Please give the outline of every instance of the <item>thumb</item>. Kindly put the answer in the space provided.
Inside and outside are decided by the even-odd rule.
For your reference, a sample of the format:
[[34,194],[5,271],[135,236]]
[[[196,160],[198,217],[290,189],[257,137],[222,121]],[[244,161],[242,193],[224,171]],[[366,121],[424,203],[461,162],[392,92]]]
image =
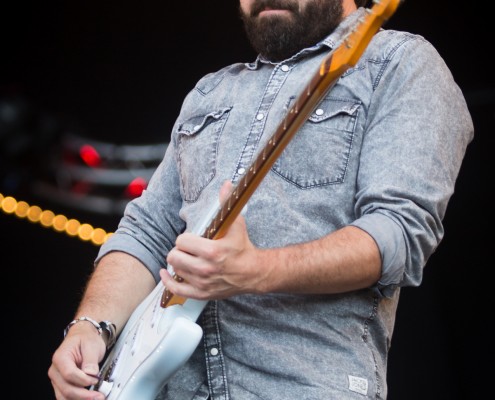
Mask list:
[[102,343],[96,343],[93,341],[90,343],[86,342],[83,346],[82,352],[83,358],[81,365],[81,370],[88,375],[95,377],[97,377],[99,373],[99,364],[103,357],[105,353],[105,346],[103,341],[99,338],[97,339]]
[[[227,180],[223,183],[221,189],[220,187],[220,192],[219,196],[220,204],[222,204],[229,199],[230,195],[232,194],[233,188],[233,184],[232,182]],[[247,203],[243,208],[241,212],[241,216],[245,215],[247,211]]]
[[98,377],[99,371],[99,366],[97,363],[89,362],[84,361],[82,365],[82,371],[87,375],[94,377]]
[[226,180],[222,185],[220,191],[219,195],[220,199],[220,204],[223,204],[229,197],[232,191],[233,185],[231,181]]

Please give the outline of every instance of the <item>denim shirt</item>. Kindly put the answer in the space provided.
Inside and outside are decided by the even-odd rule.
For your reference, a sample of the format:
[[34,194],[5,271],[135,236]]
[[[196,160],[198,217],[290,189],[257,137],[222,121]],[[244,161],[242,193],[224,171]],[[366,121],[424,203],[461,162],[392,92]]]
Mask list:
[[[160,398],[169,399],[309,399],[385,399],[387,395],[386,370],[400,287],[420,285],[424,266],[444,235],[442,222],[467,146],[473,135],[473,125],[463,96],[439,53],[421,36],[390,30],[379,30],[356,65],[344,73],[293,138],[249,200],[245,213],[249,237],[258,248],[276,247],[313,240],[348,225],[359,227],[374,237],[382,256],[382,275],[376,287],[342,294],[312,295],[278,293],[263,295],[242,295],[208,303],[198,321],[204,330],[203,343],[165,388]],[[221,183],[227,179],[237,182],[280,123],[324,58],[364,11],[359,8],[325,40],[280,63],[270,63],[260,58],[249,64],[236,63],[202,78],[187,96],[175,124],[166,153],[143,196],[129,203],[117,231],[101,248],[97,260],[110,251],[119,250],[132,254],[144,263],[157,280],[178,233],[192,229],[217,201]]]

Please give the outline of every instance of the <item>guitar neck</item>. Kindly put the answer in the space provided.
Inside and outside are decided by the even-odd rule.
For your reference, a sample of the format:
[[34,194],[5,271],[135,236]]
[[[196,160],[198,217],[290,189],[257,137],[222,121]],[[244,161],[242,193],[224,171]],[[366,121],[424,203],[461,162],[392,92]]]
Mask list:
[[326,89],[339,78],[325,79],[326,77],[319,74],[313,78],[303,94],[299,96],[285,118],[280,124],[265,146],[258,154],[245,173],[238,182],[227,199],[220,207],[216,215],[205,230],[202,236],[211,239],[218,239],[222,237],[243,208],[282,152],[325,94]]
[[[367,15],[362,19],[358,23],[334,50],[325,57],[305,88],[296,99],[293,106],[288,112],[266,144],[261,150],[247,171],[238,182],[227,199],[219,208],[218,212],[203,232],[202,237],[210,239],[218,239],[223,236],[239,214],[261,182],[300,127],[309,117],[317,105],[328,92],[333,85],[346,70],[355,65],[374,35],[388,18],[394,13],[400,0],[378,0],[372,8],[367,10]],[[175,304],[183,304],[186,299],[172,294],[165,289],[161,303],[162,307]]]

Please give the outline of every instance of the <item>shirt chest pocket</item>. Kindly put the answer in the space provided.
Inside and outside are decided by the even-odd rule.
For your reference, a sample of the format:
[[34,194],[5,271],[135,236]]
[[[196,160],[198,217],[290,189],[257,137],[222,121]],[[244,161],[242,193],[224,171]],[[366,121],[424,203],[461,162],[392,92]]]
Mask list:
[[215,176],[219,141],[229,114],[230,108],[224,108],[210,113],[192,117],[179,125],[177,133],[178,143],[179,168],[184,200],[190,202],[196,201],[203,189]]
[[326,185],[343,183],[345,178],[356,127],[357,116],[360,103],[355,101],[327,98],[320,103],[309,118],[292,139],[273,166],[273,171],[292,184],[304,189]]

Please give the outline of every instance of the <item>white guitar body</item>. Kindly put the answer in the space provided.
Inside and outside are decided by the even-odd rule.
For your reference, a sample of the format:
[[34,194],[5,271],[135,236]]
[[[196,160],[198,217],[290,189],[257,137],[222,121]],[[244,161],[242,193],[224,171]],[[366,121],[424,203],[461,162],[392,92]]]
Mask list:
[[[116,343],[107,357],[101,369],[99,383],[91,388],[105,394],[107,400],[153,400],[164,386],[177,371],[190,357],[198,345],[203,333],[201,327],[195,322],[208,302],[188,299],[182,304],[177,304],[165,307],[161,306],[163,293],[166,289],[161,280],[153,291],[143,300],[130,316]],[[220,205],[217,201],[195,226],[191,232],[198,234],[204,231],[220,209]],[[169,271],[173,274],[173,268],[168,266]]]
[[100,383],[91,389],[97,390],[105,394],[108,400],[151,400],[155,398],[161,389],[177,371],[190,357],[198,345],[203,333],[201,327],[195,322],[207,302],[188,299],[183,305],[175,305],[165,308],[160,307],[162,293],[165,289],[161,281],[150,295],[139,305],[131,316],[114,347],[111,351],[102,367]]

